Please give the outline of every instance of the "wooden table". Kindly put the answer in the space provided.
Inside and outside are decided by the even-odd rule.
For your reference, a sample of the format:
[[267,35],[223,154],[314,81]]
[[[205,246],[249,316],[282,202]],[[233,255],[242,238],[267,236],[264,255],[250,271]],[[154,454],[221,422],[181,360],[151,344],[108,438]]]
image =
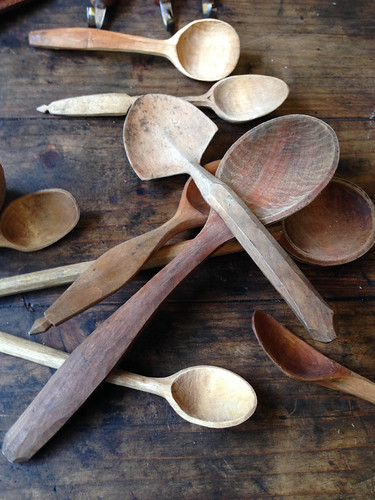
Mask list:
[[[192,364],[213,364],[231,369],[251,382],[260,399],[255,416],[240,426],[221,431],[198,427],[181,420],[162,398],[104,384],[57,435],[28,463],[14,464],[0,458],[0,498],[5,499],[120,499],[144,499],[313,498],[374,498],[375,409],[372,404],[310,384],[294,381],[281,374],[259,347],[249,324],[254,310],[265,310],[306,340],[308,336],[290,310],[244,252],[205,261],[164,304],[120,366],[145,375],[165,376]],[[5,171],[7,186],[6,204],[20,195],[55,186],[71,191],[82,209],[79,224],[67,237],[47,249],[28,254],[2,248],[0,256],[0,278],[92,259],[118,243],[160,225],[174,214],[185,178],[181,177],[141,182],[128,164],[122,141],[123,118],[64,118],[38,114],[36,107],[59,98],[92,93],[122,91],[134,95],[159,91],[179,96],[203,93],[211,84],[188,80],[163,58],[130,54],[39,50],[28,46],[28,32],[33,29],[86,25],[86,3],[69,0],[36,1],[1,17],[0,48],[0,159]],[[290,96],[276,112],[260,121],[239,125],[226,123],[207,111],[220,129],[204,156],[205,161],[217,159],[248,129],[269,118],[297,112],[322,118],[334,128],[340,141],[341,155],[337,175],[361,185],[371,197],[375,195],[375,117],[374,95],[375,57],[374,2],[287,0],[282,1],[224,0],[219,18],[232,24],[241,38],[241,57],[234,74],[253,73],[281,77],[290,87]],[[372,309],[375,296],[375,249],[355,262],[329,269],[300,264],[303,271],[334,310],[339,337],[329,344],[312,343],[321,351],[364,376],[375,380],[375,316]],[[0,432],[2,437],[50,377],[53,370],[0,354]],[[144,271],[119,292],[83,314],[31,340],[70,352],[157,271]],[[64,286],[0,298],[0,329],[26,339],[31,325],[64,290]],[[120,0],[107,15],[105,29],[167,39],[158,8],[151,1]],[[178,28],[201,16],[201,3],[176,0],[173,4]]]

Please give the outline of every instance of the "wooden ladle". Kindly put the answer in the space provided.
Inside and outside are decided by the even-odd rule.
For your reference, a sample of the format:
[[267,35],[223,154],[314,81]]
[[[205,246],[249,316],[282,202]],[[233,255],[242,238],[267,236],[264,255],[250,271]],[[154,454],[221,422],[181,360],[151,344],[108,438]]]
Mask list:
[[79,209],[75,199],[69,192],[62,189],[46,189],[29,194],[16,199],[7,206],[0,219],[0,246],[10,248],[24,252],[36,251],[55,243],[73,229],[79,220]]
[[[260,75],[238,75],[228,77],[215,83],[205,94],[198,96],[187,96],[182,98],[200,107],[209,107],[221,118],[229,122],[240,123],[261,117],[273,111],[282,104],[288,95],[289,89],[286,83],[278,78]],[[130,107],[139,96],[132,96],[122,93],[107,93],[101,94],[81,96],[57,100],[52,102],[48,105],[42,105],[36,109],[41,112],[57,115],[80,116],[119,116],[126,115]]]
[[166,40],[159,40],[96,29],[84,28],[67,28],[33,31],[29,33],[29,44],[41,48],[117,51],[149,54],[165,57],[184,75],[191,78],[204,81],[217,81],[229,75],[234,69],[238,62],[240,51],[239,37],[233,27],[222,21],[214,19],[203,19],[192,22],[180,30],[172,37]]
[[[3,445],[3,452],[10,461],[26,461],[47,442],[77,410],[114,367],[124,354],[129,350],[137,336],[164,300],[191,271],[232,235],[215,211],[211,211],[204,228],[193,241],[187,246],[166,266],[155,275],[135,294],[81,343],[52,377],[7,433]],[[304,186],[310,194],[320,189],[319,168],[326,168],[323,151],[331,134],[331,159],[327,153],[326,161],[335,162],[337,154],[335,135],[321,121],[314,118],[294,116],[273,120],[257,127],[245,135],[248,140],[247,147],[240,141],[241,150],[246,162],[246,168],[232,171],[236,178],[232,185],[238,185],[243,193],[247,189],[255,211],[258,205],[257,214],[267,220],[275,220],[284,213],[283,207],[277,203],[272,213],[271,202],[266,204],[262,189],[270,173],[271,164],[275,169],[272,186],[279,191],[278,201],[292,178],[293,168],[298,178],[289,196],[300,194],[299,203],[309,202],[310,196],[305,191],[305,200],[299,187]],[[227,175],[232,152],[223,164],[221,175]],[[287,198],[285,212],[292,212],[292,206]],[[281,161],[284,147],[288,153],[286,162]],[[327,331],[320,337],[327,341]],[[272,146],[272,136],[277,144]],[[252,162],[249,155],[257,160]]]
[[[107,376],[106,381],[116,385],[154,394],[164,397],[180,417],[194,424],[212,428],[224,428],[238,425],[248,419],[255,411],[257,404],[256,393],[250,384],[240,376],[224,368],[206,365],[187,367],[170,376],[161,378],[148,377],[115,369]],[[53,368],[59,368],[68,357],[68,353],[64,352],[11,335],[0,331],[0,352],[11,355]]]
[[[332,312],[278,243],[274,240],[252,212],[254,200],[250,200],[249,209],[240,198],[246,199],[247,182],[253,183],[255,196],[260,200],[257,216],[268,222],[281,219],[308,203],[327,185],[338,163],[338,141],[332,129],[322,121],[303,115],[290,115],[271,120],[243,135],[228,151],[221,162],[215,178],[200,166],[200,158],[216,131],[216,125],[199,110],[184,100],[169,96],[149,94],[141,97],[134,103],[127,116],[124,127],[124,142],[129,161],[140,178],[150,179],[184,173],[190,174],[205,200],[220,216],[233,234],[286,301],[313,337],[328,341],[335,337],[332,321]],[[307,185],[301,182],[300,174],[291,166],[291,161],[303,164],[309,173]],[[262,168],[262,174],[255,181],[256,173]],[[248,173],[248,180],[244,181],[244,172]],[[301,201],[298,194],[303,194]]]
[[253,330],[260,344],[273,362],[277,365],[280,370],[290,377],[298,380],[311,382],[356,396],[375,404],[375,383],[355,373],[322,354],[301,339],[293,334],[268,314],[261,311],[256,311],[253,316],[252,323]]

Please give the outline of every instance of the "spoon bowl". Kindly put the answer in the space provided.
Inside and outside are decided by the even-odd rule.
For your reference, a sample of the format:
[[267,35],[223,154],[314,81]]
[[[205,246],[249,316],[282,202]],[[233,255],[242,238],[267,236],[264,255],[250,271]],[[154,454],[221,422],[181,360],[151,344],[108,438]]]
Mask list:
[[79,220],[79,209],[75,199],[70,193],[62,189],[46,189],[23,196],[10,203],[4,211],[0,220],[0,246],[10,248],[24,252],[36,251],[55,243],[73,229]]

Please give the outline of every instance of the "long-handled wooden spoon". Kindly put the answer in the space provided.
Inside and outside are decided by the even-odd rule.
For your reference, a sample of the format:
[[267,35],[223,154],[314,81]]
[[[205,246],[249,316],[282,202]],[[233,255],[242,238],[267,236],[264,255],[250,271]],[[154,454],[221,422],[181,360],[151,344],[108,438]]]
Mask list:
[[[178,208],[174,216],[164,224],[148,232],[126,241],[114,247],[95,260],[85,272],[44,312],[44,316],[36,320],[32,326],[29,333],[34,334],[45,332],[52,325],[56,326],[102,300],[122,287],[132,278],[152,254],[167,241],[178,233],[190,228],[202,226],[207,218],[209,209],[190,177],[183,190]],[[218,161],[208,167],[215,171]]]
[[[348,263],[366,253],[374,244],[375,211],[373,202],[367,194],[358,186],[342,179],[333,178],[326,188],[311,203],[301,210],[291,215],[285,221],[267,228],[276,240],[294,257],[301,261],[321,266],[331,266]],[[0,297],[8,295],[68,284],[74,281],[96,261],[88,261],[9,277],[0,279]],[[141,269],[146,269],[164,266],[174,258],[190,241],[183,241],[162,247],[143,265]],[[242,251],[242,247],[238,242],[232,241],[223,245],[211,255],[216,256]],[[348,224],[347,230],[343,232],[340,225],[336,223],[341,217],[342,204],[350,216],[343,222]],[[312,229],[310,211],[310,206],[313,213],[319,212],[320,225],[313,225],[316,233],[311,234]],[[289,220],[298,217],[299,225],[291,224],[292,231],[288,234]],[[306,238],[299,228],[307,226]]]
[[[246,197],[246,184],[243,180],[243,171],[249,172],[249,162],[256,171],[262,168],[262,172],[257,180],[249,173],[248,182],[254,183],[254,190],[261,200],[258,218],[267,219],[270,214],[272,220],[282,219],[296,210],[302,189],[305,205],[327,185],[337,167],[339,152],[338,142],[335,134],[329,126],[320,120],[302,115],[285,116],[271,120],[243,135],[228,151],[220,163],[216,178],[200,166],[200,158],[216,131],[216,125],[199,110],[184,100],[169,96],[148,94],[136,100],[129,112],[124,124],[124,144],[131,165],[139,177],[144,180],[184,173],[190,174],[205,200],[220,216],[233,234],[261,270],[279,292],[313,337],[327,341],[336,337],[332,323],[332,312],[280,245],[274,240],[252,212],[241,199]],[[292,158],[302,160],[310,169],[308,196],[298,173],[289,167]],[[316,150],[316,157],[307,159],[307,150]],[[270,159],[264,164],[259,163],[259,156]],[[257,148],[257,154],[252,148],[255,143]]]
[[16,199],[7,206],[0,219],[0,246],[10,248],[24,252],[36,251],[55,243],[73,229],[79,220],[79,209],[75,199],[69,192],[62,189],[47,189],[26,195]]
[[[161,378],[148,377],[114,369],[104,381],[120,386],[154,394],[165,398],[180,417],[194,424],[212,428],[224,428],[238,425],[248,419],[255,411],[257,404],[256,394],[252,386],[239,375],[221,367],[206,365],[200,365],[186,368],[170,376]],[[8,334],[0,331],[0,352],[28,360],[46,366],[58,369],[68,357],[67,353]]]
[[205,19],[192,22],[180,30],[172,37],[166,40],[159,40],[113,32],[86,28],[67,28],[33,31],[29,33],[29,44],[41,48],[62,49],[98,50],[142,53],[165,57],[184,75],[191,78],[204,81],[217,81],[229,75],[234,69],[239,59],[240,49],[239,37],[233,27],[223,21],[212,19]]
[[[175,288],[200,263],[231,236],[226,226],[212,209],[203,229],[190,245],[186,246],[171,262],[149,280],[145,285],[83,341],[73,352],[68,359],[52,377],[7,433],[3,445],[3,452],[10,461],[25,461],[35,454],[63,425],[83,403],[114,367],[121,358],[130,348],[139,333],[162,303]],[[301,117],[292,119],[288,118],[286,123],[277,119],[253,129],[254,139],[247,144],[249,150],[257,161],[247,161],[247,169],[239,170],[233,183],[254,194],[254,210],[259,202],[258,213],[267,220],[276,219],[283,211],[280,203],[272,214],[271,203],[263,209],[264,197],[261,187],[265,181],[262,170],[266,176],[270,175],[269,165],[277,163],[274,152],[268,141],[268,149],[264,148],[262,137],[276,135],[279,155],[283,158],[281,152],[285,147],[289,153],[287,162],[280,161],[278,167],[284,174],[279,179],[275,172],[273,184],[281,192],[284,188],[282,179],[292,177],[292,170],[298,173],[298,182],[289,195],[301,194],[300,185],[319,187],[317,176],[319,169],[323,164],[321,155],[323,146],[327,142],[323,135],[331,129],[321,128],[319,120],[312,119],[309,128],[301,127]],[[300,141],[305,131],[309,141]],[[279,126],[283,132],[284,141],[281,142]],[[292,210],[287,196],[284,203]],[[305,156],[299,157],[300,147]],[[324,142],[316,141],[315,134]],[[306,199],[298,202],[308,201],[309,197],[305,192]],[[241,153],[247,156],[245,147]],[[316,166],[316,171],[311,167]],[[288,124],[290,128],[287,134]]]
[[277,365],[280,370],[290,377],[299,380],[313,382],[320,385],[347,393],[375,404],[375,383],[355,373],[322,354],[301,339],[293,334],[268,314],[261,311],[256,311],[253,316],[252,323],[253,330],[260,344],[273,362]]
[[[209,107],[221,118],[229,122],[238,123],[249,121],[263,116],[273,111],[282,104],[288,95],[289,89],[286,83],[278,78],[260,75],[239,75],[228,77],[215,83],[205,94],[198,96],[187,96],[182,98],[200,107]],[[42,105],[36,109],[41,112],[57,115],[80,116],[119,116],[126,115],[130,107],[139,96],[132,96],[122,93],[107,93],[105,94],[88,95],[56,100],[47,105]]]

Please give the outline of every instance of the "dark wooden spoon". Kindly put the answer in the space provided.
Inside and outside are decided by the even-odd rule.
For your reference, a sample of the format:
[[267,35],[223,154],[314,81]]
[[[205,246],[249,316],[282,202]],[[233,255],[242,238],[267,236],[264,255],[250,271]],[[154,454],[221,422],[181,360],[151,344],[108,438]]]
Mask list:
[[252,328],[261,346],[269,357],[283,373],[292,378],[303,381],[313,382],[319,385],[347,393],[375,404],[375,383],[350,370],[322,354],[307,343],[293,334],[267,313],[257,310],[252,317]]

